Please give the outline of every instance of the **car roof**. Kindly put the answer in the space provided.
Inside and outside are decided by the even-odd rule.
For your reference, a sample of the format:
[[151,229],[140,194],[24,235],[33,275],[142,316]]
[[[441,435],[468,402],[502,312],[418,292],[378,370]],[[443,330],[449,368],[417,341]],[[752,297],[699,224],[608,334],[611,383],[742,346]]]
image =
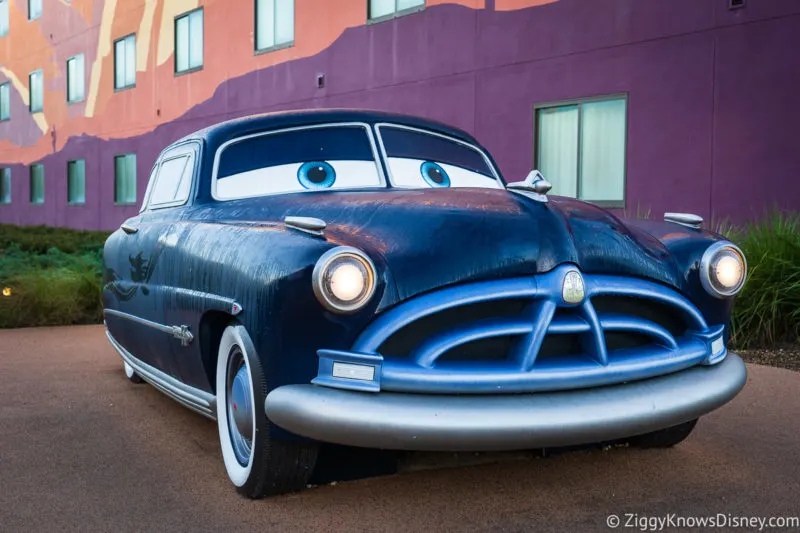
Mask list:
[[175,142],[170,146],[191,140],[205,141],[206,145],[213,149],[231,139],[258,132],[328,123],[355,122],[371,124],[386,122],[427,129],[463,140],[472,144],[479,144],[474,137],[464,131],[437,121],[409,115],[374,110],[358,109],[310,109],[304,110],[283,111],[247,116],[221,122],[190,134]]

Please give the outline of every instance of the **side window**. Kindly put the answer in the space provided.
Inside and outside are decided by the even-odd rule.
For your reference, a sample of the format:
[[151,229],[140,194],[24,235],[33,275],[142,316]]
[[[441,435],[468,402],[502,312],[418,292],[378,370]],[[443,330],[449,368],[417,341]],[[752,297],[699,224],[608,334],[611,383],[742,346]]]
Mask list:
[[149,200],[149,206],[156,208],[184,204],[188,199],[191,187],[194,167],[194,153],[189,151],[173,157],[169,157],[161,162]]

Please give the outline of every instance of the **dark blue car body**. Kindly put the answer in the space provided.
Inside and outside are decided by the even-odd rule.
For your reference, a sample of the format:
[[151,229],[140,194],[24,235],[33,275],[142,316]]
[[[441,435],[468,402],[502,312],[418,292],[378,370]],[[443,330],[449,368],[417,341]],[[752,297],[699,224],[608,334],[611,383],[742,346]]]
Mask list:
[[[224,328],[234,320],[246,327],[261,361],[269,390],[357,395],[362,406],[381,395],[460,398],[528,398],[537,394],[597,390],[689,372],[712,372],[727,353],[712,353],[712,342],[727,341],[732,299],[711,297],[701,284],[699,269],[704,252],[723,237],[709,231],[669,222],[624,220],[593,204],[551,195],[545,202],[506,188],[398,188],[391,185],[353,190],[318,190],[227,200],[214,199],[211,188],[220,148],[237,139],[271,131],[298,130],[324,124],[361,124],[376,138],[375,124],[395,124],[431,132],[481,148],[470,134],[430,120],[371,111],[329,110],[262,115],[226,122],[189,135],[164,150],[153,174],[175,154],[188,158],[188,198],[154,207],[146,197],[143,210],[109,238],[105,247],[105,318],[111,342],[150,382],[191,408],[214,419],[217,346]],[[283,439],[302,437],[360,445],[430,449],[505,448],[529,444],[571,444],[592,435],[591,431],[558,439],[512,439],[498,444],[458,436],[464,444],[424,439],[389,420],[382,433],[352,439],[332,428],[321,434],[292,419],[311,415],[294,411],[303,395],[282,400],[276,396],[273,422],[284,429],[276,434]],[[358,248],[373,260],[377,273],[376,292],[368,304],[353,314],[337,314],[320,305],[312,290],[312,272],[320,256],[337,245]],[[736,366],[736,376],[695,410],[688,408],[650,424],[623,424],[611,432],[597,431],[597,439],[652,429],[697,417],[730,399],[743,385],[744,368]],[[376,378],[365,385],[331,377],[330,364],[337,360],[374,365]],[[561,301],[561,279],[567,269],[578,269],[586,283],[586,299],[576,305]],[[323,232],[306,231],[285,222],[286,217],[312,217],[326,222]],[[347,427],[346,415],[338,412],[329,416]],[[387,174],[385,156],[377,164]],[[242,160],[259,154],[241,153]],[[687,395],[676,387],[674,396]]]

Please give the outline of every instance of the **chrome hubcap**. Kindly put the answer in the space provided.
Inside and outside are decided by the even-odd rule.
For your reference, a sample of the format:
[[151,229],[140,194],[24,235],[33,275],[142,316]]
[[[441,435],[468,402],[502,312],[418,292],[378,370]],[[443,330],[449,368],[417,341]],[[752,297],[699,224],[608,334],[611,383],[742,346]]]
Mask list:
[[249,372],[244,360],[244,356],[238,346],[234,346],[228,362],[227,381],[227,405],[228,423],[232,446],[238,462],[244,467],[248,464],[250,456],[254,430],[253,425],[253,408],[251,400],[251,382]]

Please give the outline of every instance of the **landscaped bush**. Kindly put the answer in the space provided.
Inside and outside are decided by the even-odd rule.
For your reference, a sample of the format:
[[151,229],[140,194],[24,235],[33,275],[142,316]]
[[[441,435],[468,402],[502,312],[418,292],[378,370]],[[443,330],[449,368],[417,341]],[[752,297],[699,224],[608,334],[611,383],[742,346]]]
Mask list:
[[101,232],[89,232],[40,227],[24,228],[0,224],[0,290],[7,288],[11,295],[0,297],[0,328],[89,323],[96,323],[102,321],[102,245],[108,234]]
[[62,252],[70,254],[78,252],[101,250],[105,241],[109,235],[109,232],[75,230],[42,226],[28,226],[24,227],[6,224],[0,224],[0,252],[14,243],[18,244],[21,250],[45,254],[52,248],[56,248]]
[[732,343],[739,348],[772,346],[776,344],[797,342],[800,337],[800,213],[785,213],[775,210],[763,219],[738,227],[729,227],[723,232],[741,248],[747,258],[749,273],[747,281],[735,304],[732,320]]

